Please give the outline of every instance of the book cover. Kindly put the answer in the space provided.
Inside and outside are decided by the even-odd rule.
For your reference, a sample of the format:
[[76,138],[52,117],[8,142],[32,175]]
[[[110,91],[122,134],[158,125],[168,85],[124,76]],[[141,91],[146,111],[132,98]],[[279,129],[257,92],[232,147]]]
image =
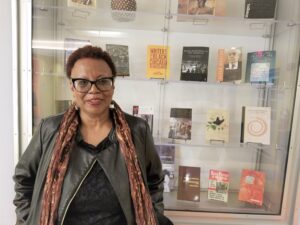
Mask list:
[[219,49],[218,51],[217,72],[216,77],[217,81],[222,82],[230,82],[241,81],[242,75],[242,48],[240,47],[231,47],[233,48],[223,49]]
[[191,139],[192,119],[192,109],[190,108],[171,108],[170,115],[170,124],[168,137],[174,139],[182,139],[189,140]]
[[247,55],[246,76],[246,82],[252,82],[254,83],[259,82],[274,83],[275,75],[275,64],[276,52],[274,51],[258,51],[256,52],[249,52]]
[[135,105],[137,106],[133,106],[133,115],[144,119],[145,120],[146,120],[150,128],[152,134],[153,132],[153,121],[154,111],[153,107],[149,106],[139,106]]
[[206,133],[206,138],[205,136],[206,141],[221,141],[227,143],[228,143],[229,139],[229,112],[228,110],[216,109],[210,109],[212,110],[208,110],[207,115],[206,130],[205,135]]
[[175,182],[175,146],[173,145],[155,145],[156,149],[157,152],[160,158],[162,165],[162,169],[164,176],[164,192],[169,192],[173,190],[174,190]]
[[271,107],[258,107],[244,106],[242,112],[242,139],[241,137],[242,142],[247,143],[247,142],[258,143],[268,145],[270,144],[270,135],[271,115]]
[[97,4],[96,6],[97,1],[95,0],[69,0],[67,1],[67,5],[68,7],[72,7],[87,8],[85,7],[92,8],[96,8]]
[[150,44],[147,48],[147,78],[151,78],[168,79],[170,74],[170,50],[169,46],[151,45]]
[[207,80],[208,69],[209,49],[208,47],[183,47],[182,60],[181,71],[181,75],[180,79],[182,80],[193,81],[202,81],[206,82]]
[[229,181],[229,172],[220,170],[216,170],[212,169],[209,172],[208,191],[208,199],[213,200],[221,201],[226,202],[228,201]]
[[200,201],[200,167],[180,166],[179,165],[178,185],[177,200],[182,200],[198,202]]
[[268,19],[273,18],[275,17],[276,1],[277,0],[246,0],[245,3],[245,10],[244,17],[247,18],[251,18],[264,19],[264,18]]
[[195,19],[184,15],[210,15],[221,16],[225,16],[226,3],[225,0],[178,0],[178,4],[177,11],[178,15],[177,17],[177,21],[192,21]]
[[115,75],[120,76],[128,76],[130,75],[129,70],[129,59],[128,46],[124,45],[108,44],[106,44],[106,51],[108,52],[112,59],[116,67],[117,74]]
[[242,172],[240,181],[239,200],[260,206],[262,206],[263,202],[264,191],[265,181],[265,173],[260,171],[245,169],[243,169]]

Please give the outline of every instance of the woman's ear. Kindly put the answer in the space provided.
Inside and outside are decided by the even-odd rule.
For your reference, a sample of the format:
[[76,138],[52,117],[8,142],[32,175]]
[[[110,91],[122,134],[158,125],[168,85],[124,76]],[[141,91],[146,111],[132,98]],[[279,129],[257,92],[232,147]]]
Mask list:
[[71,79],[69,79],[69,87],[72,92],[74,91],[74,87]]

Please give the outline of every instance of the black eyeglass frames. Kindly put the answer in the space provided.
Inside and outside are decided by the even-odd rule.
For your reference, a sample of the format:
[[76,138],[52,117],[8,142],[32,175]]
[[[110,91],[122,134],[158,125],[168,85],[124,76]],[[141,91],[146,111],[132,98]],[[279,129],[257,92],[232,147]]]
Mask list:
[[112,77],[103,77],[105,78],[101,78],[94,81],[91,81],[87,79],[79,78],[73,78],[71,79],[73,86],[74,87],[76,91],[83,93],[88,93],[91,88],[93,84],[95,85],[98,90],[103,91],[108,91],[112,89],[113,88],[114,78]]

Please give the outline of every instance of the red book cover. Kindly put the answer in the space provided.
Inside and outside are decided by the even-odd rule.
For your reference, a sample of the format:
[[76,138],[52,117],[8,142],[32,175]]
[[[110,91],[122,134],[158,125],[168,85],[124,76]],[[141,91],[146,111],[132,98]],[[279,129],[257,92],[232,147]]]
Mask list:
[[244,169],[242,172],[240,183],[239,200],[242,201],[249,202],[249,203],[257,205],[262,206],[263,202],[264,189],[265,183],[265,173],[260,171]]
[[211,169],[209,172],[208,192],[208,199],[212,200],[216,200],[226,202],[228,201],[229,180],[229,172],[220,170],[217,170]]

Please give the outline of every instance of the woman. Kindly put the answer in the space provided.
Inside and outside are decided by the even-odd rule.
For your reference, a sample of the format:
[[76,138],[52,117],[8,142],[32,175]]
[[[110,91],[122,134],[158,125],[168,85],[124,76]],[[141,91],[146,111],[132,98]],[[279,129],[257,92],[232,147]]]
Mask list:
[[16,206],[17,224],[36,225],[81,225],[114,224],[118,225],[127,224],[172,224],[163,214],[163,177],[160,160],[155,150],[153,141],[149,127],[144,120],[123,113],[119,106],[112,99],[114,91],[114,79],[116,75],[116,69],[109,55],[99,47],[86,46],[73,52],[67,62],[67,75],[70,80],[70,86],[74,99],[74,104],[63,114],[50,117],[42,120],[29,145],[17,165],[14,176],[16,196],[14,202]]

